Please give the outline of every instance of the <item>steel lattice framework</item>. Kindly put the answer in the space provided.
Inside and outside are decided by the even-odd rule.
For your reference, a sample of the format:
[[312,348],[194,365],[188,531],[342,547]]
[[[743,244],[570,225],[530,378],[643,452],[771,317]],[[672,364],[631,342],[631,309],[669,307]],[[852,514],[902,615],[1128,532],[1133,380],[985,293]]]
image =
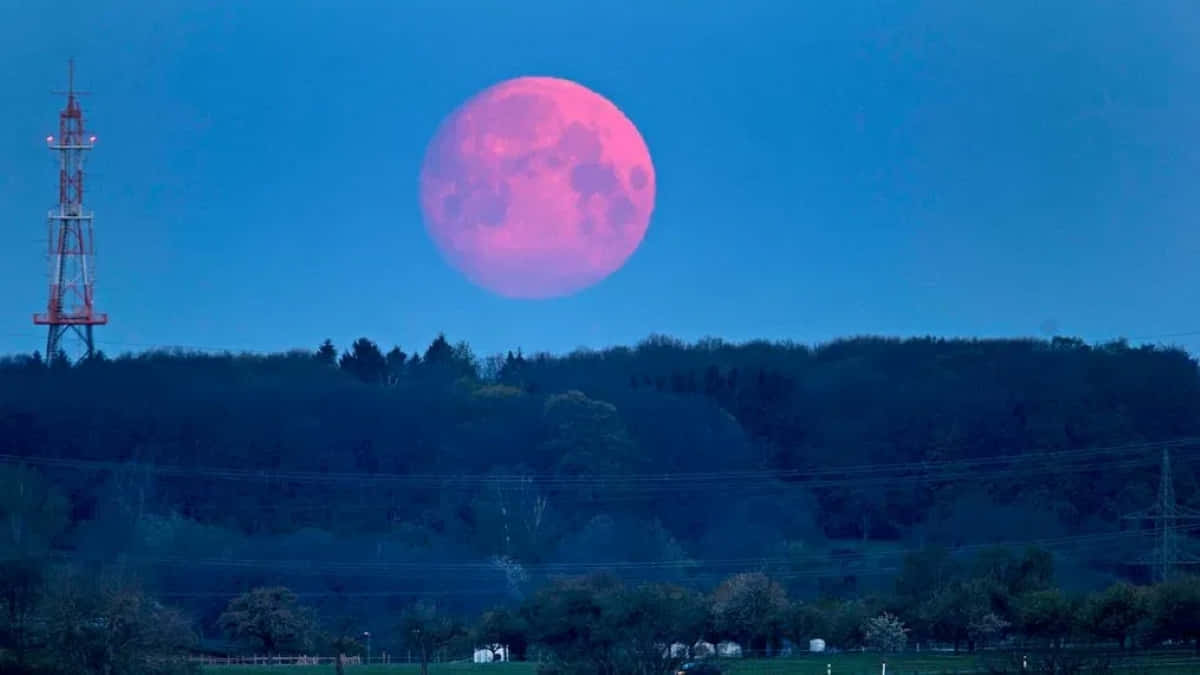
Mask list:
[[84,209],[84,157],[94,146],[96,138],[87,134],[78,92],[74,89],[74,61],[70,65],[66,107],[59,113],[59,135],[46,138],[48,148],[59,153],[60,160],[58,205],[48,215],[49,297],[45,312],[34,315],[34,324],[48,326],[46,356],[48,360],[69,357],[63,339],[71,333],[80,340],[83,359],[94,355],[93,326],[107,324],[107,316],[94,310],[94,257],[93,214]]
[[1154,523],[1153,542],[1148,555],[1136,561],[1151,568],[1154,580],[1159,582],[1169,580],[1175,576],[1179,566],[1200,564],[1200,560],[1186,551],[1182,545],[1186,540],[1185,533],[1196,527],[1190,524],[1200,522],[1200,511],[1179,505],[1174,490],[1170,451],[1167,447],[1162,450],[1159,491],[1156,503],[1148,509],[1125,515],[1124,519],[1141,522],[1149,521]]

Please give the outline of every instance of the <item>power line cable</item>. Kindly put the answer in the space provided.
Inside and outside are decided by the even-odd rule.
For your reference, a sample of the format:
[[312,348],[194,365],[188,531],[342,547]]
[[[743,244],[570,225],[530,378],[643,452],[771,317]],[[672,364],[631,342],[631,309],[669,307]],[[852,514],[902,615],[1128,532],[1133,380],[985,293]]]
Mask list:
[[[279,558],[194,558],[120,555],[120,560],[130,563],[176,567],[267,568],[278,570],[323,572],[336,571],[354,572],[385,571],[391,574],[399,571],[452,573],[459,577],[486,572],[489,576],[503,572],[503,567],[492,561],[336,561],[317,559]],[[597,571],[633,571],[671,569],[745,569],[776,565],[859,563],[893,559],[923,552],[929,549],[908,547],[861,552],[853,551],[781,557],[763,557],[716,559],[688,559],[645,561],[616,560],[588,562],[530,563],[519,565],[523,571],[536,573],[561,573]],[[1052,550],[1110,543],[1114,541],[1141,539],[1145,533],[1135,530],[1120,531],[964,545],[946,549],[953,555],[999,548],[1036,548]],[[47,558],[97,563],[113,562],[112,558],[82,555],[72,552],[59,551],[48,554]],[[1172,526],[1172,531],[1188,533],[1200,530],[1200,524]]]
[[[352,483],[356,485],[388,483],[442,487],[460,485],[513,487],[608,486],[624,489],[645,486],[669,487],[681,483],[777,482],[783,479],[792,479],[787,483],[802,486],[872,485],[876,481],[890,481],[899,478],[919,482],[971,477],[990,471],[989,475],[1021,475],[1051,470],[1057,473],[1075,470],[1088,471],[1099,468],[1125,468],[1154,462],[1153,458],[1113,458],[1104,461],[1098,456],[1174,448],[1186,449],[1200,444],[1200,438],[1190,437],[1171,440],[1038,453],[1010,454],[967,459],[883,464],[776,471],[735,471],[680,473],[644,473],[565,476],[553,474],[419,474],[261,470],[80,459],[0,454],[0,463],[83,470],[133,472],[192,478],[199,477],[258,482],[319,483]],[[1082,459],[1074,465],[1062,463]]]

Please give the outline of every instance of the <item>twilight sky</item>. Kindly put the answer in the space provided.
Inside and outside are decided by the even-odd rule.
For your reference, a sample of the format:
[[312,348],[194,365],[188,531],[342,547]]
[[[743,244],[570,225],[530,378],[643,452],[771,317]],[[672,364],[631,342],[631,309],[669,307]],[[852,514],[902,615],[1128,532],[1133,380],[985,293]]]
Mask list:
[[[558,351],[633,342],[653,332],[695,338],[824,340],[852,335],[1039,336],[1048,326],[1090,340],[1200,332],[1200,49],[1200,2],[788,2],[784,0],[635,0],[157,1],[0,2],[2,71],[0,115],[0,352],[39,350],[45,337],[29,318],[46,304],[45,214],[56,198],[55,164],[43,138],[55,132],[67,57],[75,55],[90,128],[99,138],[88,186],[99,252],[98,308],[112,317],[96,336],[108,353],[160,344],[273,351],[366,335],[384,344],[423,348],[439,330],[489,353],[508,348]],[[444,262],[422,226],[416,180],[426,146],[443,117],[481,88],[523,74],[573,79],[612,100],[637,125],[651,150],[657,175],[657,204],[646,238],[625,267],[597,286],[565,299],[507,300],[474,286]],[[1200,350],[1200,333],[1165,339]]]

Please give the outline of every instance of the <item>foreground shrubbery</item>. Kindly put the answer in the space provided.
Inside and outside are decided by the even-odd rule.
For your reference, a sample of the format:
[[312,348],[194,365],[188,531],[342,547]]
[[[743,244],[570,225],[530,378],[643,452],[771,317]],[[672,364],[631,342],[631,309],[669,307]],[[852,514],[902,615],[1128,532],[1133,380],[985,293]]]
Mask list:
[[186,660],[197,641],[189,619],[146,594],[135,581],[115,571],[92,573],[70,567],[47,570],[34,562],[9,560],[0,564],[0,672],[16,674],[91,675],[175,675],[198,670]]
[[[1182,577],[1154,586],[1118,585],[1087,595],[1071,595],[1054,588],[1043,554],[1032,550],[1020,557],[989,550],[923,593],[914,594],[912,574],[925,572],[934,551],[912,556],[893,593],[880,597],[810,602],[789,599],[782,585],[761,573],[736,573],[707,594],[664,583],[628,584],[609,574],[559,579],[542,588],[519,605],[492,609],[471,621],[427,600],[398,611],[387,634],[375,634],[377,649],[408,654],[422,665],[486,645],[503,646],[512,658],[538,660],[546,673],[668,673],[696,652],[697,643],[736,642],[741,656],[774,655],[789,641],[804,650],[811,638],[823,638],[831,649],[897,652],[914,644],[948,644],[968,650],[1005,644],[1020,647],[1024,655],[1047,664],[1109,658],[1065,648],[1069,645],[1104,645],[1125,650],[1155,646],[1169,640],[1200,645],[1200,577]],[[0,575],[0,672],[129,675],[172,675],[193,670],[185,658],[198,647],[190,621],[179,612],[162,605],[117,571],[89,575],[70,567],[47,570],[32,562],[9,562]],[[258,654],[305,653],[363,654],[361,626],[352,619],[324,620],[285,588],[258,588],[231,601],[219,621],[230,648]],[[1005,673],[1004,655],[989,653],[985,667]]]

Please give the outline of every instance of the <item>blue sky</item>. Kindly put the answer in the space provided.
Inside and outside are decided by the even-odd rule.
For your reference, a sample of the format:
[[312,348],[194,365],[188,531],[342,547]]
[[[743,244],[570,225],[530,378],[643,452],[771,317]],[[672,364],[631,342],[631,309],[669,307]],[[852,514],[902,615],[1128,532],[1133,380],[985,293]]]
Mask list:
[[[0,352],[31,351],[45,339],[29,318],[45,304],[44,215],[55,199],[55,163],[43,140],[55,129],[67,57],[75,55],[91,130],[99,137],[88,185],[99,254],[98,306],[112,318],[96,335],[107,352],[160,344],[273,351],[366,335],[388,346],[422,347],[440,330],[487,353],[509,348],[556,351],[633,342],[651,333],[814,342],[855,335],[1038,336],[1046,322],[1089,340],[1200,331],[1200,188],[1200,4],[1192,2],[933,2],[593,1],[219,2],[92,2],[53,0],[0,5],[5,79],[0,96]],[[513,301],[477,289],[444,263],[421,224],[415,184],[425,146],[443,117],[473,93],[505,78],[531,74],[571,78],[610,98],[637,124],[651,149],[658,177],[658,203],[646,240],[621,271],[579,295],[548,301]],[[1200,349],[1200,333],[1168,340]]]

